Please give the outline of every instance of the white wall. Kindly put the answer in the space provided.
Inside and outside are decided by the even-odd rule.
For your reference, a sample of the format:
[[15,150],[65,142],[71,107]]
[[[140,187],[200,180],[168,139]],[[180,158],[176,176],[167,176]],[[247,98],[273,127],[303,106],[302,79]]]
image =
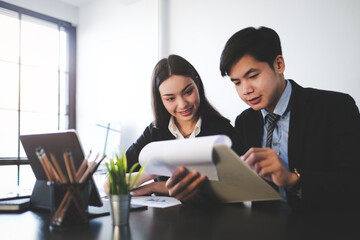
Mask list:
[[[106,125],[110,122],[112,128],[121,129],[121,147],[124,151],[139,135],[152,120],[150,96],[150,81],[152,70],[158,59],[158,47],[157,43],[158,37],[158,9],[156,0],[99,0],[82,6],[79,13],[78,42],[77,103],[77,126],[85,151],[91,148],[96,152],[102,153],[107,130],[96,125],[99,124]],[[114,153],[119,142],[119,134],[111,131],[107,148],[109,154]]]
[[309,86],[319,88],[346,92],[352,95],[360,107],[360,75],[358,70],[360,66],[360,1],[356,0],[224,0],[169,0],[169,45],[168,52],[180,54],[194,64],[203,80],[208,98],[224,115],[233,121],[237,115],[247,107],[241,102],[228,78],[222,78],[219,69],[219,61],[221,52],[226,42],[236,31],[249,26],[266,26],[275,29],[280,36],[286,64],[285,77],[293,79],[305,87]]
[[[267,26],[276,30],[281,37],[286,66],[285,77],[295,79],[300,85],[346,92],[352,95],[360,106],[360,84],[358,71],[360,64],[360,1],[356,0],[134,0],[93,0],[83,5],[79,9],[55,0],[7,0],[9,2],[71,22],[78,27],[78,52],[77,125],[85,152],[91,148],[101,151],[104,144],[105,130],[95,125],[111,122],[116,129],[122,127],[123,132],[121,142],[122,148],[126,148],[152,120],[150,100],[150,79],[152,70],[158,59],[158,51],[163,56],[172,53],[181,55],[189,60],[198,70],[203,80],[208,98],[226,117],[233,121],[237,115],[247,107],[238,97],[231,82],[226,78],[222,78],[219,71],[219,58],[224,45],[228,38],[237,31],[248,26]],[[165,22],[158,22],[158,5],[165,7],[161,13],[165,13]],[[117,140],[110,139],[108,150],[112,150]],[[164,35],[158,37],[159,30]],[[163,43],[158,46],[158,39]]]

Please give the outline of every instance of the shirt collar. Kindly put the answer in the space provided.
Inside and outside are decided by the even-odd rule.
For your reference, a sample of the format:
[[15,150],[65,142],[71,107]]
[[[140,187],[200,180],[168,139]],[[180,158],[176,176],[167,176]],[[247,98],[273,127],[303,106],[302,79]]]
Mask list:
[[[171,116],[168,127],[169,131],[174,135],[176,139],[184,139],[183,135],[180,132],[175,123],[174,117],[172,116]],[[194,138],[199,134],[201,129],[202,121],[201,117],[199,117],[197,122],[195,126],[193,131],[189,137],[190,138]]]
[[[292,91],[292,87],[290,82],[287,79],[286,81],[286,86],[284,91],[273,112],[274,113],[281,116],[286,115],[284,114],[288,111],[288,107]],[[265,118],[265,117],[269,112],[265,109],[261,109],[261,113],[262,113],[264,120]]]

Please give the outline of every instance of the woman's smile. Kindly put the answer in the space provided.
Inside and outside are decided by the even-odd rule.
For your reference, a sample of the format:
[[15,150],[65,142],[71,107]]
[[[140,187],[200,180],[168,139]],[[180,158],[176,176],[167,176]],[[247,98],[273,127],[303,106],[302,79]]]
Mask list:
[[192,111],[193,107],[189,108],[184,111],[178,111],[179,114],[184,117],[188,116],[192,114]]

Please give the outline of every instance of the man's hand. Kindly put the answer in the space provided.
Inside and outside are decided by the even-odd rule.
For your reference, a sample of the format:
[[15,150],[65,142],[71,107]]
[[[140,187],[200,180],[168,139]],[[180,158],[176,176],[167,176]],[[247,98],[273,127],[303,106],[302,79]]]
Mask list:
[[251,148],[244,154],[239,158],[246,163],[260,176],[269,181],[271,181],[280,187],[286,187],[288,188],[294,185],[298,179],[297,175],[295,173],[291,172],[284,166],[279,157],[276,151],[270,148]]
[[196,196],[201,185],[207,180],[206,176],[196,171],[190,171],[184,167],[179,167],[166,182],[166,188],[168,189],[169,195],[176,198],[181,201],[185,202],[189,202],[193,200]]

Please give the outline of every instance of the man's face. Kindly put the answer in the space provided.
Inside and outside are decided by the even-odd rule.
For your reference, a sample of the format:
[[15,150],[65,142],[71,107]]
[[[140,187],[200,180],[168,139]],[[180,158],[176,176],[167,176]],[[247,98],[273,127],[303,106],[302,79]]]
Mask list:
[[255,110],[265,109],[272,113],[285,88],[286,82],[283,77],[283,73],[285,68],[284,58],[280,55],[276,58],[273,65],[275,69],[273,69],[265,62],[261,62],[249,55],[245,55],[237,62],[233,65],[230,71],[230,76],[231,80],[235,85],[238,94],[243,101]]

